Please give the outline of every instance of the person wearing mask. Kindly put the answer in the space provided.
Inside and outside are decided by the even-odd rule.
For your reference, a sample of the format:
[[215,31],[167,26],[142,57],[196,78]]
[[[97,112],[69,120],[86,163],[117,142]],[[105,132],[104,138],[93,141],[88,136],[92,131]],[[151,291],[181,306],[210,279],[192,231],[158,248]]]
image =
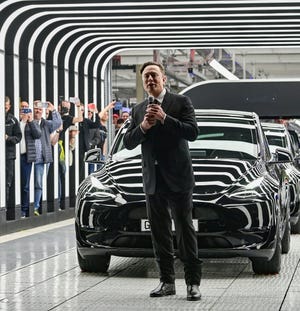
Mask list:
[[201,274],[201,266],[202,262],[198,257],[197,239],[192,220],[192,195],[195,182],[189,150],[188,141],[195,141],[198,135],[198,128],[192,103],[188,97],[171,93],[165,89],[166,77],[164,67],[156,62],[148,62],[141,66],[140,72],[142,76],[143,86],[148,95],[154,98],[154,102],[146,100],[132,108],[132,119],[124,138],[124,144],[127,149],[133,149],[140,144],[142,149],[142,163],[144,188],[146,195],[146,204],[148,216],[150,222],[154,253],[159,268],[160,282],[158,286],[150,292],[150,297],[159,297],[176,294],[175,283],[174,256],[172,228],[172,217],[175,225],[177,246],[180,258],[184,266],[185,280],[187,287],[187,300],[199,300],[201,296],[199,289]]
[[65,143],[65,134],[69,127],[74,125],[77,123],[82,122],[83,118],[83,112],[82,112],[79,98],[70,98],[70,99],[77,110],[77,116],[70,115],[71,105],[71,101],[63,100],[60,106],[60,110],[62,121],[62,130],[61,128],[58,130],[59,134],[58,144],[59,168],[59,174],[58,178],[59,184],[59,209],[65,209],[64,203],[65,195],[65,182],[66,164],[65,153],[66,147],[68,148]]
[[105,157],[107,153],[107,140],[106,142],[107,134],[107,123],[109,119],[109,111],[115,107],[116,101],[114,100],[108,104],[104,109],[99,112],[100,124],[100,130],[101,142],[98,146],[101,150],[103,156],[103,160],[105,160]]
[[48,120],[43,118],[43,109],[46,109],[41,101],[34,101],[34,120],[36,120],[40,127],[41,131],[41,137],[35,140],[36,154],[36,160],[34,166],[34,185],[35,189],[34,202],[34,214],[39,217],[40,213],[40,201],[42,197],[43,187],[43,179],[45,164],[53,163],[53,159],[52,148],[50,138],[50,134],[61,126],[62,122],[61,116],[55,109],[52,103],[47,102],[47,107],[52,114],[52,120]]
[[32,110],[28,108],[22,108],[20,116],[21,116],[20,126],[22,134],[22,139],[20,143],[20,149],[21,157],[20,155],[21,171],[21,217],[24,218],[29,216],[30,192],[30,182],[32,167],[32,163],[36,161],[36,156],[35,139],[39,139],[41,136],[41,130],[39,124],[33,120]]
[[[89,129],[89,144],[88,149],[93,149],[97,147],[101,142],[100,129],[99,130],[100,120],[97,111],[96,105],[94,103],[90,103],[89,105],[88,103],[88,119],[92,121],[96,126],[90,126],[93,124],[90,124]],[[88,174],[91,174],[95,169],[95,165],[89,162],[88,167]]]
[[15,168],[14,170],[15,165],[16,153],[16,145],[21,141],[22,135],[18,120],[10,113],[11,105],[10,99],[7,95],[5,98],[5,137],[6,147],[5,145],[6,151],[6,198],[7,216],[7,220],[11,220],[15,218],[14,204],[11,203],[11,188],[13,184],[14,174]]
[[[79,171],[79,177],[81,182],[85,177],[85,168],[84,157],[85,153],[93,147],[93,144],[91,140],[91,130],[95,130],[94,135],[97,135],[98,138],[95,140],[99,141],[100,131],[99,133],[100,121],[99,116],[97,112],[97,107],[93,102],[88,105],[88,118],[84,117],[82,122],[79,123],[79,164],[80,162]],[[81,107],[82,112],[84,112],[84,106],[82,102]],[[92,169],[89,165],[89,173],[93,172],[93,167]]]

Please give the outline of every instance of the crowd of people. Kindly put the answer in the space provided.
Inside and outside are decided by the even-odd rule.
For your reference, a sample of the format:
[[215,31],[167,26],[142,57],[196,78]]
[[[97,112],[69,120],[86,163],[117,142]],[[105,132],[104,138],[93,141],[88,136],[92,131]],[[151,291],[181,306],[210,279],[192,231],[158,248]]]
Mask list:
[[[34,215],[39,216],[41,212],[40,206],[42,198],[44,174],[48,174],[50,165],[54,160],[54,146],[58,144],[58,190],[59,208],[64,209],[65,188],[64,190],[65,181],[66,165],[74,165],[74,151],[77,147],[79,151],[79,181],[83,180],[85,176],[84,153],[92,148],[101,148],[104,160],[107,153],[107,126],[110,109],[113,116],[112,120],[115,134],[129,116],[129,110],[125,107],[121,110],[115,110],[115,101],[110,102],[103,110],[99,111],[93,102],[86,106],[77,98],[71,98],[67,100],[61,100],[57,111],[51,101],[44,102],[37,100],[33,102],[33,110],[27,101],[22,101],[20,105],[19,120],[12,114],[10,98],[5,96],[5,108],[6,114],[5,119],[6,131],[5,135],[6,143],[6,195],[7,221],[15,218],[15,209],[13,197],[14,171],[17,149],[15,145],[19,144],[20,156],[21,190],[21,217],[28,217],[30,209],[30,182],[32,170],[34,175]],[[97,168],[90,164],[88,170],[89,175]],[[76,135],[79,135],[78,144],[76,147]]]

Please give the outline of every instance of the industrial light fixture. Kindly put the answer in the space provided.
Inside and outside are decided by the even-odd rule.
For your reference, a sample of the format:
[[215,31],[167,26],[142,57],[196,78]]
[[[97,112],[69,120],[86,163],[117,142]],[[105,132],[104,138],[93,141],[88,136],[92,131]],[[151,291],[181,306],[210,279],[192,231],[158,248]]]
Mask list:
[[239,78],[233,74],[221,64],[215,59],[213,58],[211,58],[208,62],[209,65],[216,70],[216,71],[229,80],[239,80]]

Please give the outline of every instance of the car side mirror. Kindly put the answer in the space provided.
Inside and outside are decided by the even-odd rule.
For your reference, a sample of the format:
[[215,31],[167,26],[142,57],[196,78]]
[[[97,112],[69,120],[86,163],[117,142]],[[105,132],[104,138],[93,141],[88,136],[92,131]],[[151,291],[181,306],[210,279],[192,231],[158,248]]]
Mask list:
[[84,157],[84,161],[88,163],[99,164],[103,164],[105,162],[103,158],[102,152],[100,148],[94,148],[96,149],[91,149],[86,152],[85,153]]
[[291,153],[287,150],[283,148],[276,148],[275,152],[273,153],[272,154],[272,160],[268,163],[275,164],[282,163],[286,163],[293,162],[293,158]]

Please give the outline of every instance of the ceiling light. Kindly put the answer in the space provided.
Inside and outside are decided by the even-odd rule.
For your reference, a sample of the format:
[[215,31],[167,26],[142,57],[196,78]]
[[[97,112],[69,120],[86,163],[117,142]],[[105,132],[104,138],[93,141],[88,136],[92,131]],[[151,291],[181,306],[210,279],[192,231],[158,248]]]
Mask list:
[[216,60],[213,58],[207,62],[213,68],[219,73],[223,76],[229,80],[239,80],[239,78],[233,74]]

